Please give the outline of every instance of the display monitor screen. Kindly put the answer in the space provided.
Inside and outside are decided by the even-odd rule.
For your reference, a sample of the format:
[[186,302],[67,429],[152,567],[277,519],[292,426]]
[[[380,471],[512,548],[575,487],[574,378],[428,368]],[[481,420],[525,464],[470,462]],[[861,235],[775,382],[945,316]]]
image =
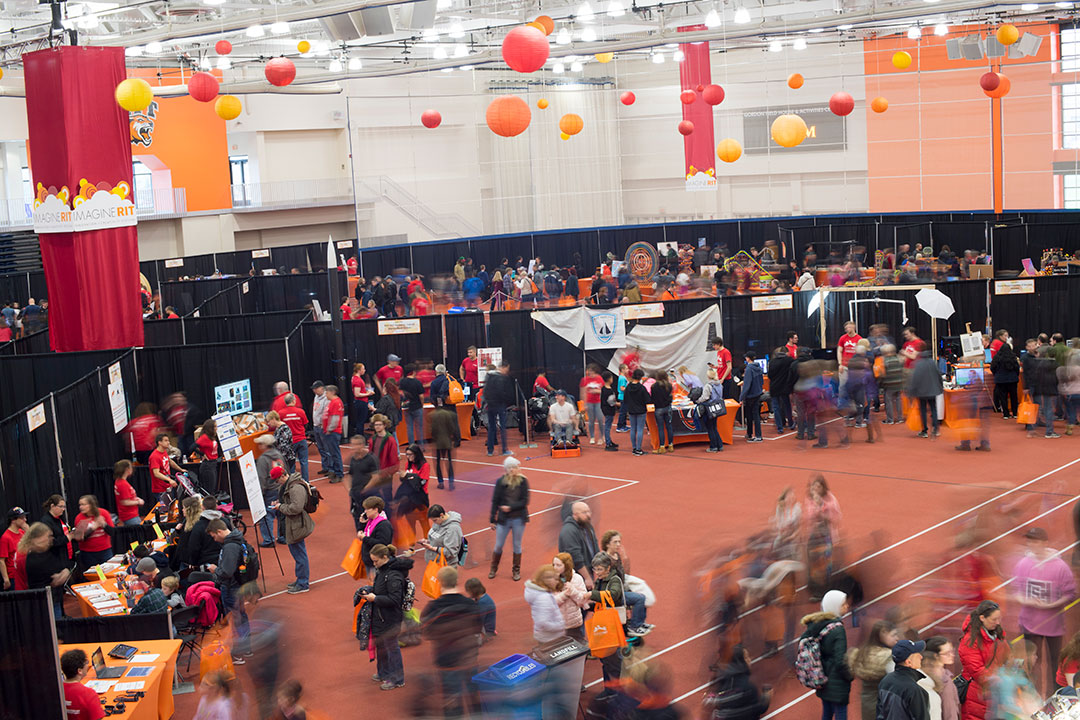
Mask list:
[[761,367],[761,368],[764,373],[768,373],[768,358],[756,358],[753,362]]
[[982,368],[956,368],[955,373],[955,381],[958,386],[965,386],[974,383],[980,383],[983,381],[984,371]]
[[243,380],[215,387],[215,413],[225,413],[234,414],[252,411],[252,404],[250,379]]

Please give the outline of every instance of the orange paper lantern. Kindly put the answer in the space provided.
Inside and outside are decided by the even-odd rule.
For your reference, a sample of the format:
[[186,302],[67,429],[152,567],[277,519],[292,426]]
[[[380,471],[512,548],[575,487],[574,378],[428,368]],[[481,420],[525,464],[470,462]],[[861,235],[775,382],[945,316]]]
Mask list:
[[1002,98],[1008,94],[1011,88],[1011,82],[1008,77],[998,72],[999,83],[996,88],[990,91],[984,90],[984,94],[992,98]]
[[521,73],[531,73],[542,68],[548,58],[550,51],[549,42],[543,32],[535,27],[525,26],[519,26],[511,30],[505,37],[502,44],[502,56],[507,65],[512,69]]
[[777,117],[773,122],[770,129],[772,139],[783,147],[795,147],[805,140],[808,132],[805,122],[802,118],[794,114],[786,114]]
[[217,97],[219,89],[219,84],[216,78],[208,72],[195,72],[188,81],[188,93],[194,99],[200,102],[211,102]]
[[541,98],[537,103],[538,109],[546,109],[549,105],[549,101],[543,98]]
[[550,35],[554,29],[554,22],[552,18],[546,15],[540,15],[533,21],[542,26],[545,35]]
[[539,23],[534,21],[526,24],[527,26],[532,27],[540,31],[544,33],[546,37],[546,33],[544,27]]
[[1004,24],[997,29],[996,36],[998,42],[1006,46],[1014,44],[1019,38],[1019,31],[1013,24]]
[[787,84],[790,88],[794,89],[798,89],[802,87],[804,83],[804,77],[799,73],[792,73],[787,80]]
[[740,158],[742,153],[742,148],[740,143],[732,138],[726,138],[719,143],[716,150],[718,158],[724,162],[729,163],[734,162]]
[[294,80],[296,75],[296,68],[292,61],[284,57],[280,57],[269,60],[264,69],[264,73],[267,80],[273,85],[281,87],[286,86]]
[[496,97],[488,106],[485,116],[488,127],[496,134],[505,137],[513,137],[519,135],[528,127],[531,120],[531,112],[526,102],[519,97],[514,95]]
[[562,132],[572,136],[578,134],[583,128],[583,121],[581,117],[573,113],[569,113],[561,117],[559,121],[559,127]]
[[880,96],[874,98],[871,102],[871,109],[876,113],[884,113],[888,108],[888,102],[886,98]]

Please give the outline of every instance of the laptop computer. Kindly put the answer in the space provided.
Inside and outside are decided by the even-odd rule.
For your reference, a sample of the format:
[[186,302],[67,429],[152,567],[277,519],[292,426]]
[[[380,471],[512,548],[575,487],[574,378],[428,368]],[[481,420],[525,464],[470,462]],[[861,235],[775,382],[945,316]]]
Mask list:
[[107,667],[105,663],[103,652],[100,645],[91,656],[91,660],[95,673],[97,679],[112,679],[122,677],[127,669],[127,666]]

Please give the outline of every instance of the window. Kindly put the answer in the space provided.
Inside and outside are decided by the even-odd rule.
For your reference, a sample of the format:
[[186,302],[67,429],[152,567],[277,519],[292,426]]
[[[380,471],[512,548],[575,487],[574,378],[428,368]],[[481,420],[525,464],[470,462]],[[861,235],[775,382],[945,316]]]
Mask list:
[[1080,28],[1074,27],[1062,29],[1060,34],[1061,56],[1061,67],[1062,71],[1072,71],[1080,69]]
[[1061,86],[1062,147],[1066,149],[1075,149],[1080,148],[1080,84],[1070,84]]
[[153,210],[155,205],[153,189],[152,174],[149,168],[140,161],[133,161],[133,185],[135,203],[138,209],[146,209]]
[[1080,174],[1067,174],[1063,176],[1064,200],[1064,207],[1067,209],[1076,209],[1080,208]]
[[247,174],[248,156],[245,155],[241,156],[230,156],[229,160],[230,164],[230,176],[232,185],[242,185],[248,182]]

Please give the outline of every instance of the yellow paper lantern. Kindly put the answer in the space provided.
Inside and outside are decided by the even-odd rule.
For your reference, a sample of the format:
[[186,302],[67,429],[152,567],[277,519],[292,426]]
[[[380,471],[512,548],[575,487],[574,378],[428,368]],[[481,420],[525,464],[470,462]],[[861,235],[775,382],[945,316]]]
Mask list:
[[549,101],[544,98],[540,98],[537,103],[537,107],[540,109],[546,109],[549,105]]
[[882,113],[886,111],[889,105],[887,99],[881,96],[877,96],[871,102],[871,109],[876,113]]
[[535,28],[546,35],[546,30],[545,26],[540,23],[534,21],[527,23],[527,25]]
[[909,67],[912,63],[912,57],[907,51],[899,51],[894,53],[891,60],[894,67],[901,70]]
[[807,136],[808,130],[804,120],[796,114],[785,114],[776,118],[771,125],[771,137],[775,142],[783,147],[794,147],[800,144]]
[[560,138],[565,141],[570,139],[570,135],[564,132],[560,132]]
[[0,68],[0,79],[2,79],[4,74],[2,68]]
[[225,120],[233,120],[241,114],[242,106],[240,100],[236,97],[232,95],[220,95],[215,103],[215,111],[218,116]]
[[1004,24],[997,29],[996,36],[998,42],[1006,46],[1014,44],[1019,38],[1019,31],[1013,24]]
[[301,40],[297,45],[297,49],[300,53],[305,54],[310,51],[311,47],[311,43],[306,40]]
[[597,61],[603,64],[609,63],[614,57],[614,52],[607,52],[605,53],[598,53],[594,56]]
[[153,100],[153,92],[149,83],[140,78],[128,78],[117,85],[115,92],[115,97],[119,105],[130,112],[145,110]]
[[742,148],[740,143],[732,138],[726,138],[719,143],[716,150],[718,158],[724,162],[729,163],[734,162],[740,158],[742,154]]

